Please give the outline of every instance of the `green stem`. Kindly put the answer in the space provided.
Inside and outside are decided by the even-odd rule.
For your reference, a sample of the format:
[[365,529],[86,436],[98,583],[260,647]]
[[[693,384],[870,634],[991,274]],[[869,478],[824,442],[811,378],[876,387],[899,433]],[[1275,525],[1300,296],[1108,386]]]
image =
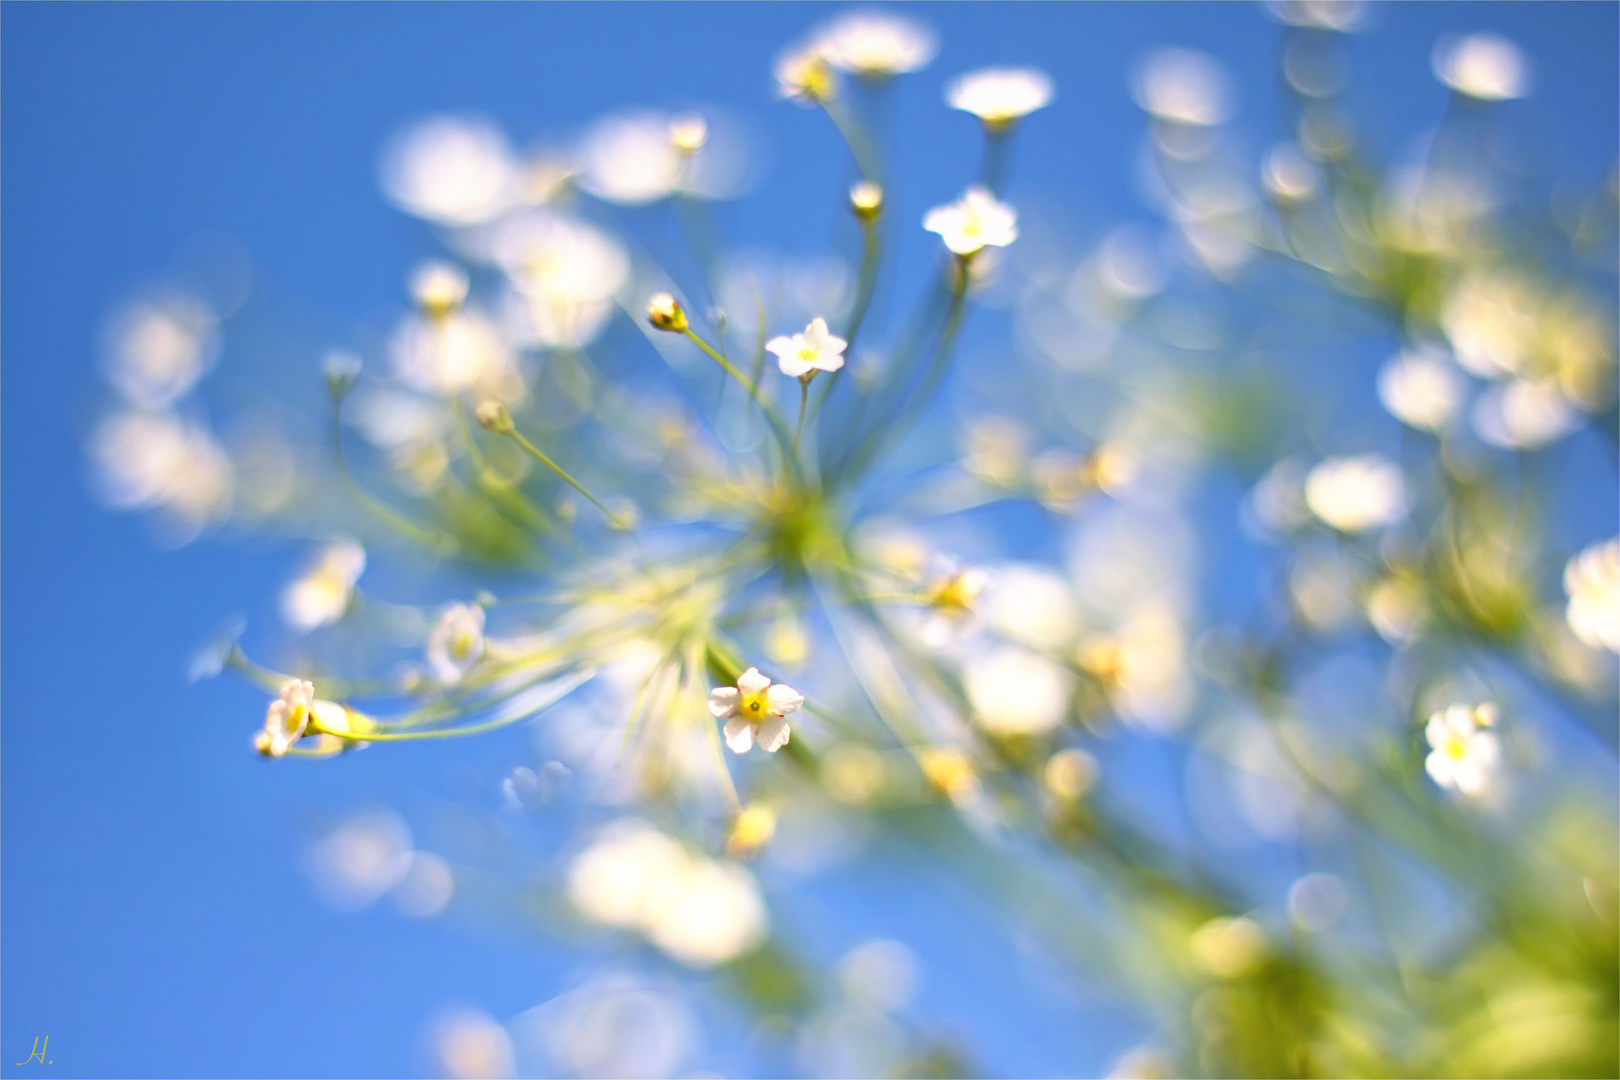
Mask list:
[[521,434],[514,427],[506,433],[522,448],[542,464],[547,467],[604,513],[613,525],[622,531],[629,532],[631,527],[623,521],[599,499],[570,474]]
[[752,383],[723,355],[711,346],[688,326],[683,332],[686,337],[699,347],[718,363],[724,371],[749,393],[762,410],[770,423],[782,449],[791,459],[790,440],[783,422],[772,406],[765,400],[756,383]]
[[458,546],[452,538],[442,533],[436,534],[414,523],[366,491],[349,469],[342,443],[341,410],[343,396],[334,395],[331,432],[333,453],[339,470],[349,488],[366,508],[391,526],[442,556],[455,555]]
[[812,377],[802,377],[798,380],[800,387],[800,404],[790,454],[797,469],[799,449],[807,411],[809,386]]

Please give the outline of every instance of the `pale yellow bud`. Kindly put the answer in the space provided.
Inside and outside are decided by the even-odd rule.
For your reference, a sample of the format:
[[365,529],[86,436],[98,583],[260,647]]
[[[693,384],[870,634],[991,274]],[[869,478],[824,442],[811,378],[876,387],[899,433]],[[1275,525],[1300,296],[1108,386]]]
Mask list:
[[876,219],[882,211],[884,196],[881,186],[871,180],[862,180],[857,182],[850,188],[850,203],[855,216],[862,221],[871,221]]
[[491,399],[479,404],[475,413],[477,421],[484,429],[502,434],[511,433],[515,428],[507,408],[499,401]]
[[660,293],[650,299],[647,310],[647,319],[656,329],[674,333],[684,333],[689,325],[685,311],[676,299],[668,293]]
[[707,142],[708,132],[706,121],[701,115],[692,114],[675,118],[670,124],[670,141],[676,150],[683,155],[690,156],[702,149]]

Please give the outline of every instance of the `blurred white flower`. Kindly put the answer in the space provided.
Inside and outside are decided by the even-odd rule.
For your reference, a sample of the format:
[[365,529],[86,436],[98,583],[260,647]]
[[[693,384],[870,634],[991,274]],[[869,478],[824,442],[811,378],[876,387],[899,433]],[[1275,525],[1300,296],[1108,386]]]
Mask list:
[[1495,722],[1496,706],[1486,703],[1473,708],[1458,704],[1433,714],[1427,722],[1425,736],[1431,750],[1425,760],[1425,769],[1433,780],[1442,788],[1455,789],[1472,796],[1483,792],[1497,764],[1500,754],[1500,746],[1496,735],[1488,730]]
[[391,811],[379,808],[358,814],[341,823],[315,843],[309,853],[309,868],[317,890],[325,901],[340,911],[357,911],[375,902],[400,883],[409,871],[412,863],[411,836],[403,821]]
[[581,346],[595,339],[615,309],[614,297],[630,277],[630,260],[622,246],[610,234],[576,219],[545,213],[531,213],[504,222],[494,242],[494,255],[522,298],[524,312],[535,342],[549,346]]
[[1224,122],[1231,114],[1231,95],[1226,75],[1217,62],[1206,54],[1176,47],[1161,47],[1148,55],[1137,68],[1134,83],[1134,97],[1140,107],[1158,120],[1193,126],[1211,126]]
[[1321,170],[1295,143],[1285,142],[1277,145],[1267,154],[1262,167],[1262,179],[1267,189],[1280,203],[1298,203],[1309,199],[1317,193],[1321,183]]
[[255,746],[261,754],[271,757],[281,757],[301,738],[307,726],[314,701],[314,687],[309,681],[293,680],[284,685],[277,700],[269,704],[264,727],[255,737]]
[[173,539],[182,543],[224,520],[230,512],[234,485],[233,467],[229,459],[204,426],[186,421],[168,411],[129,410],[116,413],[103,420],[91,437],[89,453],[96,468],[95,479],[96,492],[111,506],[123,509],[162,509],[175,532]]
[[476,604],[454,603],[443,610],[429,638],[426,651],[428,663],[442,684],[455,685],[483,657],[485,646],[484,630],[485,610]]
[[919,982],[918,960],[912,950],[897,940],[876,939],[862,943],[848,952],[837,964],[838,980],[844,995],[851,1000],[887,1012],[896,1012],[906,1007],[914,998]]
[[1539,301],[1534,289],[1521,278],[1506,272],[1475,272],[1464,277],[1447,296],[1441,312],[1441,324],[1462,367],[1480,377],[1493,379],[1519,372],[1528,359],[1536,336]]
[[1386,526],[1400,519],[1406,512],[1406,494],[1401,472],[1395,464],[1378,455],[1367,454],[1323,461],[1312,469],[1305,482],[1305,501],[1311,511],[1322,521],[1342,532],[1359,533]]
[[415,918],[428,918],[441,914],[448,906],[455,890],[455,877],[448,863],[441,857],[430,852],[416,851],[411,853],[408,869],[393,890],[392,900],[402,913]]
[[1586,645],[1620,653],[1620,538],[1589,545],[1566,564],[1563,576],[1564,588],[1569,599],[1566,614],[1568,625],[1577,638]]
[[519,169],[503,132],[489,121],[475,117],[435,116],[420,122],[396,138],[384,154],[381,176],[383,191],[397,207],[411,214],[442,225],[467,226],[491,220],[513,205],[520,187]]
[[1251,526],[1251,531],[1285,533],[1306,523],[1311,515],[1305,501],[1305,481],[1308,471],[1304,463],[1297,458],[1287,458],[1278,462],[1257,482],[1245,501],[1246,523]]
[[511,351],[495,325],[484,315],[471,311],[458,311],[441,318],[409,317],[401,322],[390,341],[390,350],[396,374],[407,384],[421,391],[451,395],[476,391],[478,395],[507,400],[522,396],[523,389]]
[[997,201],[988,189],[978,184],[967,189],[962,198],[955,203],[935,207],[927,213],[923,222],[925,230],[939,234],[949,250],[960,256],[971,256],[986,246],[1005,247],[1018,238],[1017,214],[1011,207]]
[[924,643],[936,648],[943,647],[969,620],[980,595],[990,580],[984,571],[975,568],[957,569],[953,568],[940,576],[928,590],[924,598],[929,614],[920,634]]
[[1069,584],[1063,577],[1043,567],[1027,565],[1011,565],[998,568],[982,604],[984,621],[1010,640],[1041,650],[1055,650],[1072,643],[1080,628],[1080,613]]
[[610,973],[596,976],[584,984],[520,1015],[510,1024],[521,1046],[547,1061],[551,1068],[526,1070],[526,1075],[556,1075],[560,1072],[582,1077],[654,1077],[688,1075],[682,1066],[699,1041],[698,1023],[682,997],[636,976]]
[[282,593],[281,608],[284,622],[300,631],[308,631],[336,621],[346,612],[353,597],[354,588],[366,565],[365,549],[352,539],[342,539],[325,546],[299,577],[290,583]]
[[989,68],[959,76],[948,84],[945,93],[946,102],[953,108],[968,112],[980,118],[991,128],[1005,127],[1015,120],[1046,106],[1053,96],[1052,82],[1045,72],[1031,68]]
[[1094,756],[1082,749],[1071,747],[1057,752],[1049,758],[1042,770],[1042,781],[1048,792],[1060,800],[1073,801],[1084,797],[1096,784],[1101,769]]
[[460,308],[468,295],[470,284],[466,273],[452,264],[434,260],[420,264],[413,272],[409,284],[411,296],[421,311],[431,317],[443,317]]
[[[604,200],[627,205],[646,205],[679,193],[713,199],[735,196],[743,184],[745,163],[742,145],[723,127],[695,114],[677,117],[655,112],[631,112],[607,116],[595,122],[584,137],[579,152],[582,173],[579,184],[589,193]],[[697,123],[703,124],[701,146],[692,147]]]
[[691,967],[710,967],[736,958],[762,940],[766,926],[765,909],[752,878],[742,867],[706,859],[642,822],[630,820],[617,823],[571,862],[568,873],[569,898],[585,916],[603,924],[639,931],[666,953]]
[[1432,57],[1433,72],[1440,81],[1458,93],[1484,101],[1497,101],[1523,97],[1530,92],[1530,75],[1528,62],[1520,49],[1510,41],[1490,33],[1477,33],[1460,38],[1444,37],[1436,44]]
[[1073,677],[1051,660],[1021,648],[1004,647],[971,659],[965,673],[966,690],[980,726],[989,733],[997,735],[1038,735],[1056,728],[1067,711],[1073,687]]
[[515,1064],[511,1038],[503,1026],[483,1012],[474,1010],[463,1010],[441,1018],[434,1024],[431,1039],[435,1057],[442,1072],[455,1080],[497,1080],[515,1075]]
[[813,41],[810,45],[797,46],[784,52],[778,57],[773,70],[780,95],[806,106],[830,100],[837,93],[837,76],[820,44]]
[[216,360],[220,349],[216,314],[202,301],[194,296],[171,291],[133,302],[118,312],[111,320],[106,337],[105,370],[110,381],[130,401],[148,409],[162,408],[185,395]]
[[803,695],[783,684],[773,684],[754,667],[739,676],[736,687],[717,687],[710,694],[709,709],[714,718],[727,721],[724,728],[727,745],[735,753],[746,753],[757,739],[761,748],[769,752],[776,752],[789,741],[790,731],[784,717],[798,710],[803,705]]
[[1496,446],[1513,449],[1535,449],[1573,432],[1581,423],[1581,415],[1555,382],[1548,380],[1516,378],[1487,388],[1476,402],[1472,417],[1474,429],[1484,441]]
[[931,29],[915,20],[876,10],[859,10],[842,15],[820,31],[816,40],[828,62],[848,73],[874,78],[913,72],[925,67],[937,52],[937,38]]
[[1366,21],[1368,6],[1360,0],[1266,0],[1266,9],[1276,20],[1286,25],[1343,32],[1352,32],[1360,28]]
[[1467,390],[1464,380],[1442,353],[1420,349],[1400,353],[1385,364],[1378,374],[1377,387],[1380,400],[1393,416],[1412,427],[1437,431],[1446,425],[1457,411]]
[[779,336],[766,343],[766,349],[776,355],[781,373],[794,377],[802,377],[818,370],[832,372],[843,368],[845,361],[843,354],[847,344],[845,340],[831,334],[824,318],[816,316],[803,332],[789,336]]

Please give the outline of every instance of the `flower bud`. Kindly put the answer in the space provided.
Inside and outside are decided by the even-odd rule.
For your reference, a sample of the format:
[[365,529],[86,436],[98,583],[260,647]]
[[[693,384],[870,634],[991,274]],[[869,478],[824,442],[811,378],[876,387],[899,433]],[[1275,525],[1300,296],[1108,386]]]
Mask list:
[[850,189],[850,203],[855,216],[864,223],[875,220],[881,212],[883,203],[883,191],[880,185],[870,180],[857,181]]
[[342,398],[351,390],[361,371],[361,359],[353,354],[340,351],[335,351],[328,354],[323,365],[324,373],[330,393],[335,397]]
[[476,418],[481,427],[500,434],[508,434],[514,430],[514,424],[505,406],[497,400],[491,399],[480,404],[475,411]]
[[689,325],[685,311],[676,299],[668,293],[661,293],[652,297],[647,307],[647,318],[655,328],[666,332],[679,333],[685,332]]

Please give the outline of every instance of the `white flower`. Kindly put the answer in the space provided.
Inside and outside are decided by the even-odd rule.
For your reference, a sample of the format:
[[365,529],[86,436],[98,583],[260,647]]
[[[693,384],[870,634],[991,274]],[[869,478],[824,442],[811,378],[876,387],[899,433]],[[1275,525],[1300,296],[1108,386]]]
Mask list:
[[494,242],[494,254],[521,298],[524,317],[535,343],[548,346],[588,344],[598,335],[615,309],[614,297],[629,278],[629,256],[612,236],[579,220],[549,213],[532,213],[504,221]]
[[1312,469],[1305,482],[1305,498],[1308,508],[1323,522],[1343,532],[1358,533],[1389,525],[1403,516],[1406,510],[1406,499],[1403,479],[1399,467],[1379,455],[1368,454],[1324,461]]
[[404,382],[421,391],[451,395],[477,390],[478,395],[509,399],[521,396],[522,387],[510,349],[493,323],[484,315],[469,311],[458,311],[441,318],[412,317],[402,322],[389,343],[395,371]]
[[1465,381],[1441,354],[1426,350],[1400,353],[1384,365],[1377,378],[1378,394],[1386,409],[1399,420],[1415,428],[1437,430],[1445,426],[1456,412],[1466,391]]
[[1133,93],[1137,104],[1156,119],[1191,126],[1211,126],[1224,122],[1231,113],[1230,93],[1226,76],[1216,61],[1202,53],[1175,47],[1164,47],[1151,52],[1137,69]]
[[302,736],[307,726],[314,701],[314,687],[309,681],[293,680],[284,685],[278,699],[269,705],[263,730],[256,736],[255,745],[259,752],[269,757],[281,757]]
[[[578,152],[582,170],[580,184],[587,192],[603,200],[628,205],[646,205],[679,193],[714,199],[732,197],[745,182],[746,157],[738,140],[728,137],[727,130],[700,116],[675,117],[655,112],[629,112],[601,118],[588,131]],[[701,125],[701,145],[693,146]]]
[[101,497],[111,506],[128,509],[162,509],[173,526],[175,543],[187,541],[229,515],[234,491],[234,472],[231,461],[203,426],[183,420],[171,412],[130,409],[111,415],[100,424],[92,436],[88,452],[97,467],[96,486]]
[[879,11],[857,11],[842,16],[823,29],[817,38],[820,49],[830,63],[842,70],[853,74],[875,78],[917,71],[926,66],[937,52],[937,39],[929,28],[912,20]]
[[430,636],[426,651],[428,662],[441,682],[447,685],[455,685],[482,658],[485,647],[484,629],[485,613],[481,606],[456,603],[444,609]]
[[832,372],[843,367],[845,360],[843,354],[848,342],[830,334],[826,321],[818,316],[811,321],[804,332],[790,336],[778,336],[767,343],[766,348],[777,356],[779,368],[784,374],[800,378],[817,370]]
[[1546,380],[1515,378],[1504,383],[1490,386],[1480,396],[1473,411],[1473,427],[1484,441],[1496,446],[1513,449],[1534,449],[1559,439],[1579,426],[1581,416],[1556,383]]
[[290,583],[281,596],[283,620],[299,631],[308,631],[336,621],[345,613],[351,601],[354,587],[366,564],[366,555],[363,547],[355,541],[346,539],[327,545],[299,578]]
[[801,46],[783,53],[775,63],[774,72],[780,95],[806,106],[833,99],[837,90],[837,76],[818,42],[805,46]]
[[1620,538],[1590,545],[1568,562],[1563,575],[1564,588],[1569,598],[1566,617],[1572,632],[1585,644],[1620,654]]
[[990,68],[960,76],[947,85],[945,96],[947,103],[953,108],[968,112],[978,117],[991,127],[1002,127],[1048,104],[1053,94],[1051,79],[1043,72],[1032,68]]
[[979,598],[989,583],[990,577],[985,571],[975,568],[958,569],[952,568],[937,578],[924,597],[924,601],[932,611],[922,627],[921,637],[925,644],[938,648],[947,644],[970,620]]
[[466,272],[451,264],[435,260],[420,264],[412,274],[409,286],[412,298],[423,312],[431,316],[441,317],[459,308],[468,295],[470,285]]
[[201,300],[183,293],[167,293],[133,303],[118,313],[108,328],[106,363],[107,376],[128,399],[147,408],[163,407],[186,394],[217,358],[219,351],[216,315]]
[[960,256],[970,256],[987,246],[1005,247],[1018,237],[1016,212],[1010,207],[997,201],[987,188],[979,185],[969,187],[958,202],[934,208],[924,218],[924,228],[941,236],[949,250]]
[[1530,77],[1528,64],[1521,50],[1511,42],[1493,34],[1477,33],[1458,39],[1446,36],[1437,43],[1432,56],[1432,66],[1437,79],[1458,93],[1484,101],[1493,101],[1521,98],[1530,92]]
[[1483,792],[1500,756],[1500,746],[1495,734],[1487,730],[1496,720],[1496,706],[1486,703],[1473,708],[1458,704],[1433,714],[1427,722],[1425,735],[1431,751],[1425,759],[1425,770],[1440,787],[1458,790],[1468,795],[1477,795]]
[[1520,372],[1534,347],[1540,303],[1532,285],[1510,273],[1475,273],[1464,277],[1445,299],[1440,321],[1461,366],[1478,377],[1494,379]]
[[757,738],[760,747],[769,752],[776,752],[789,741],[790,729],[783,717],[798,710],[804,702],[804,696],[784,684],[773,684],[754,667],[739,676],[736,687],[718,687],[711,692],[709,708],[714,718],[727,721],[724,730],[727,745],[735,753],[747,753]]
[[1366,21],[1367,5],[1359,0],[1266,0],[1267,11],[1278,21],[1287,25],[1348,33],[1357,29]]
[[1285,203],[1296,203],[1309,199],[1319,190],[1321,183],[1321,170],[1293,143],[1285,142],[1277,145],[1267,154],[1262,169],[1262,179],[1268,191],[1279,201]]
[[1059,724],[1067,710],[1073,686],[1073,678],[1055,663],[1034,653],[1018,648],[1006,647],[972,661],[965,674],[966,689],[979,724],[988,732],[999,735],[1037,735],[1051,730]]
[[436,223],[453,226],[475,225],[493,219],[513,204],[519,184],[519,171],[504,134],[490,122],[478,118],[439,116],[424,120],[395,140],[383,158],[381,183],[386,194],[401,210]]
[[689,966],[705,968],[732,960],[758,944],[766,930],[766,913],[752,877],[740,867],[707,859],[646,824],[634,820],[618,822],[573,861],[568,870],[568,896],[579,910],[594,921],[640,932],[666,953]]

